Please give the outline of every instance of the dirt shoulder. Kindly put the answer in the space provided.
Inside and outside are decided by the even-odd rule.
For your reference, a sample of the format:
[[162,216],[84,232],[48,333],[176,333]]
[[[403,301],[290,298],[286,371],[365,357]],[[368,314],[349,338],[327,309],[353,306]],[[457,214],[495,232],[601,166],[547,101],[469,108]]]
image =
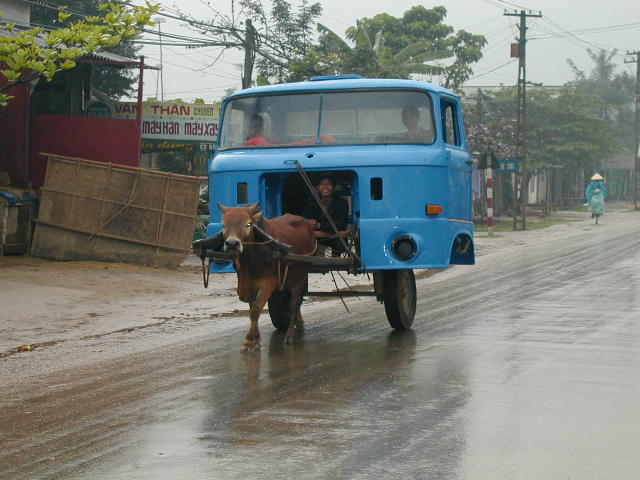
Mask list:
[[[94,339],[115,333],[151,328],[159,328],[168,322],[243,316],[246,311],[246,304],[239,302],[235,294],[236,281],[234,274],[211,274],[209,289],[203,289],[199,258],[190,257],[177,269],[165,269],[113,263],[89,262],[61,262],[29,257],[9,257],[0,257],[0,358],[64,342]],[[542,237],[552,235],[565,235],[592,223],[587,212],[563,212],[563,216],[569,216],[579,221],[559,224],[546,229],[521,232],[505,232],[490,239],[483,233],[476,236],[476,249],[477,265],[473,267],[454,267],[446,270],[446,276],[459,274],[464,268],[476,268],[494,256],[508,253]],[[335,286],[330,275],[311,275],[310,290],[334,290]],[[603,224],[628,215],[640,220],[640,214],[627,212],[629,205],[608,206],[611,212],[604,217]],[[368,285],[371,281],[364,275],[344,277],[350,285]],[[428,282],[431,271],[423,271],[418,274],[421,282]],[[303,308],[310,309],[320,302],[316,299],[310,299]],[[340,287],[345,286],[341,278],[336,278]],[[337,298],[328,302],[340,302]]]

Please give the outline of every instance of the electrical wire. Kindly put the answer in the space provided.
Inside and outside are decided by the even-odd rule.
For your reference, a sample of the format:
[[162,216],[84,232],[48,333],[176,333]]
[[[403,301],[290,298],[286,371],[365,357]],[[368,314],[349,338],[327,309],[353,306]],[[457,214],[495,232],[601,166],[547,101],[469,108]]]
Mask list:
[[509,2],[505,0],[495,0],[503,4],[523,10],[528,11],[533,11],[527,7],[526,7]]
[[[582,29],[568,31],[567,29],[566,33],[575,34],[588,35],[600,33],[624,30],[631,29],[640,28],[640,22],[634,22],[636,23],[620,24],[607,26],[586,28]],[[547,35],[545,36],[530,37],[528,38],[534,40],[554,38],[558,35]]]
[[[610,45],[598,44],[585,40],[565,29],[554,21],[547,17],[543,17],[543,21],[549,24],[549,27],[542,25],[540,25],[542,29],[553,35],[557,35],[557,37],[565,40],[572,44],[581,48],[588,48],[617,50],[621,50]],[[554,29],[560,30],[558,32],[554,30]]]
[[480,0],[483,1],[485,3],[495,7],[499,8],[503,10],[505,9],[504,5],[499,4],[497,1],[493,0]]
[[474,76],[466,80],[469,81],[483,76],[493,72],[513,63],[517,61],[518,60],[514,58],[498,66],[487,71]]

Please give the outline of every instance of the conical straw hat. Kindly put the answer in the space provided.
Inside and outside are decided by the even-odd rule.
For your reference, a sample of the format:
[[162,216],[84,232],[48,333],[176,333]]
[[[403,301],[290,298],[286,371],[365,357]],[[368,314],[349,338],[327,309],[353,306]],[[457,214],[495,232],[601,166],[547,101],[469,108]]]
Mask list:
[[603,177],[599,174],[598,173],[594,174],[591,178],[591,180],[603,180]]

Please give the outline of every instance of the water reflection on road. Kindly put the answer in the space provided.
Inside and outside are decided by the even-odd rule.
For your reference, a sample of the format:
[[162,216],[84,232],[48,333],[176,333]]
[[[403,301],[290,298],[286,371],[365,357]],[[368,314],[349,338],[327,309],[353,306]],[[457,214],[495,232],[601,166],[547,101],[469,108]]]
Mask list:
[[580,250],[567,241],[543,244],[519,256],[441,280],[435,278],[423,284],[414,331],[390,333],[381,308],[372,299],[353,304],[350,317],[337,307],[310,316],[306,339],[285,350],[282,335],[263,328],[263,351],[256,355],[242,355],[238,350],[245,325],[224,336],[209,335],[166,349],[132,355],[79,386],[78,371],[51,395],[37,398],[29,408],[39,410],[39,416],[24,416],[25,405],[13,402],[3,405],[1,425],[10,435],[0,445],[13,467],[0,466],[7,478],[167,479],[236,478],[302,478],[565,479],[640,478],[640,375],[640,252],[637,234],[611,229],[599,240],[586,236]]

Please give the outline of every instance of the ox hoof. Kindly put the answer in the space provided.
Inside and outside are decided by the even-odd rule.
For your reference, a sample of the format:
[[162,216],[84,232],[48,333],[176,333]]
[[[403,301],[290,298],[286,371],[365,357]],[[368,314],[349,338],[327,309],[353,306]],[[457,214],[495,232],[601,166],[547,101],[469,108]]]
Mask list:
[[298,332],[294,331],[292,332],[288,332],[285,336],[283,343],[285,347],[290,346],[296,343],[296,339],[301,340],[304,334],[304,332]]
[[242,352],[247,353],[251,353],[260,351],[261,347],[262,346],[258,343],[255,344],[245,343],[241,349]]

